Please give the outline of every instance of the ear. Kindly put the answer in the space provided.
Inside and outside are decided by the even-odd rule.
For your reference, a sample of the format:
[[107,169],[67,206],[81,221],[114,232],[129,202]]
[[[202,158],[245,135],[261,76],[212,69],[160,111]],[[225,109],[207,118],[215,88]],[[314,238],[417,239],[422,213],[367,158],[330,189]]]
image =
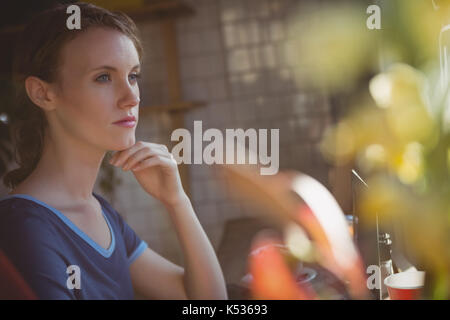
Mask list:
[[44,81],[37,77],[33,76],[30,76],[25,79],[25,88],[29,98],[33,103],[47,111],[53,110],[55,107],[55,96],[52,91],[50,84]]

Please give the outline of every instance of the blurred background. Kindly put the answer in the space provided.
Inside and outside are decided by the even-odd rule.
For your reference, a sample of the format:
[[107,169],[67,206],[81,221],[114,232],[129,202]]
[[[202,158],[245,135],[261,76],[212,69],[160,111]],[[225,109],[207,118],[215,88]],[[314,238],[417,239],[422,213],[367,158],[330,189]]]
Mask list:
[[[445,107],[446,95],[440,78],[442,62],[446,54],[440,56],[439,35],[448,13],[447,1],[411,1],[237,0],[158,0],[102,1],[87,1],[112,10],[120,10],[130,15],[138,25],[145,50],[144,66],[142,70],[140,120],[136,131],[137,139],[174,146],[169,137],[174,129],[182,127],[193,133],[194,120],[202,120],[203,129],[216,128],[224,132],[226,128],[280,129],[279,154],[280,170],[294,170],[308,174],[324,185],[332,194],[349,221],[367,220],[360,238],[369,237],[368,243],[361,244],[367,259],[379,264],[378,234],[374,231],[377,214],[391,220],[393,211],[403,213],[402,217],[420,223],[422,230],[415,223],[406,233],[422,240],[434,234],[431,250],[425,245],[415,243],[413,247],[421,250],[408,255],[417,265],[438,269],[430,296],[448,298],[449,256],[449,170],[450,154]],[[239,197],[229,195],[234,185],[210,165],[179,165],[183,181],[198,217],[218,255],[232,299],[246,297],[242,280],[248,271],[248,257],[254,236],[264,229],[270,228],[282,232],[260,214],[245,194]],[[162,205],[145,193],[130,173],[104,165],[94,190],[106,197],[127,222],[150,247],[173,262],[182,265],[181,249]],[[1,150],[0,175],[15,167],[8,130],[8,117],[13,107],[10,96],[11,49],[16,33],[32,15],[58,1],[17,1],[3,2],[0,20],[0,39],[4,45],[0,56],[0,138]],[[366,11],[373,3],[380,8],[381,28],[369,28],[368,19],[375,11]],[[333,283],[316,266],[315,281]],[[337,289],[328,298],[347,298]],[[425,99],[422,94],[425,87],[431,92]],[[0,193],[6,195],[9,191],[2,184]],[[366,181],[371,188],[369,193],[364,186]]]

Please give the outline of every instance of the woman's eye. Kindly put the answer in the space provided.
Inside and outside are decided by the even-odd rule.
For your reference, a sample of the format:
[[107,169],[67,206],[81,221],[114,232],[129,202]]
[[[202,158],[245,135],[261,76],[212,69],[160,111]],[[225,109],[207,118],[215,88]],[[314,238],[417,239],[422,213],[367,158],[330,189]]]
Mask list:
[[132,74],[129,76],[132,81],[137,81],[141,76],[140,74],[136,73],[134,74]]
[[109,81],[110,79],[109,75],[107,74],[103,74],[96,78],[96,81],[103,82]]

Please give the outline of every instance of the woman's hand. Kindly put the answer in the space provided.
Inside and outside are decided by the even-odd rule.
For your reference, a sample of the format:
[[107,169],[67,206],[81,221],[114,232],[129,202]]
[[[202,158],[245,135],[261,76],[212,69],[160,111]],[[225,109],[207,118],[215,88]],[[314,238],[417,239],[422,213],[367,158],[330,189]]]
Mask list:
[[181,200],[185,199],[186,195],[182,186],[177,163],[173,156],[165,145],[147,142],[139,141],[126,150],[118,151],[111,158],[110,163],[117,167],[121,167],[125,171],[131,170],[135,176],[137,180],[147,193],[162,201],[167,206],[172,206]]

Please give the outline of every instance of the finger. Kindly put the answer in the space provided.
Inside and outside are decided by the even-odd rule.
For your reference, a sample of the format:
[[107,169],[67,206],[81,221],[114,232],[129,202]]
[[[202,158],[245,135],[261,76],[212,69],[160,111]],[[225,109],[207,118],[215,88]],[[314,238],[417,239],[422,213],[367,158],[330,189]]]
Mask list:
[[131,147],[127,149],[122,151],[118,151],[111,157],[110,162],[112,164],[118,166],[122,166],[127,160],[129,156],[133,154],[140,149],[146,147],[148,147],[153,150],[153,149],[160,150],[163,152],[169,152],[167,147],[165,145],[148,142],[138,141]]
[[123,170],[127,170],[131,168],[136,164],[148,157],[151,156],[156,156],[156,155],[168,158],[170,157],[169,155],[161,150],[157,149],[142,148],[133,154],[129,156],[123,166]]
[[132,147],[135,151],[136,149],[136,144],[134,144],[131,148],[123,150],[116,151],[111,157],[111,159],[109,159],[109,163],[113,165],[117,165],[126,155],[126,153],[130,151],[130,150]]
[[160,165],[161,166],[170,166],[171,164],[171,160],[164,157],[157,156],[153,156],[153,157],[148,158],[135,165],[131,170],[135,172],[146,168]]
[[168,153],[170,153],[166,145],[163,144],[149,143],[151,147],[155,149],[160,150],[163,152]]
[[117,152],[110,163],[114,165],[120,167],[123,165],[130,155],[134,154],[137,151],[143,148],[148,147],[148,144],[141,141],[138,141],[131,147],[122,151]]
[[144,142],[154,148],[169,152],[167,146],[163,144],[154,143],[150,142]]

